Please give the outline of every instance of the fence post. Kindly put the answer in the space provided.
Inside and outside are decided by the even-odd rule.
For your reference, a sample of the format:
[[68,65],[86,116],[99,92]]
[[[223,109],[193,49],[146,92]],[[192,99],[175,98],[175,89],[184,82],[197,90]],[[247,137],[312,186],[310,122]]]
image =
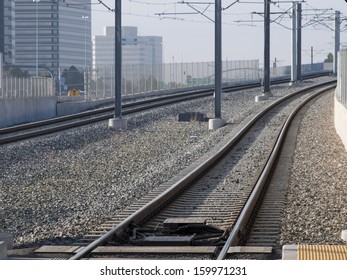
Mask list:
[[143,76],[144,74],[144,92],[147,92],[147,85],[146,80],[147,82],[146,75],[147,71],[146,70],[147,64],[144,64],[143,67],[144,71]]
[[128,72],[127,73],[128,69],[128,65],[125,65],[123,66],[125,69],[126,70],[121,72],[126,74],[124,74],[124,86],[125,84],[124,94],[127,95],[127,86]]
[[60,97],[62,93],[61,88],[62,87],[61,80],[61,71],[59,66],[58,71],[58,85],[59,95]]
[[137,93],[140,93],[141,91],[140,76],[140,64],[138,64],[137,67],[137,75],[138,81],[137,79],[138,88]]
[[21,86],[22,78],[19,77],[18,80],[18,97],[21,98]]
[[17,79],[19,79],[15,77],[14,80],[14,88],[15,98],[18,98],[18,94],[16,93],[18,93],[17,88]]

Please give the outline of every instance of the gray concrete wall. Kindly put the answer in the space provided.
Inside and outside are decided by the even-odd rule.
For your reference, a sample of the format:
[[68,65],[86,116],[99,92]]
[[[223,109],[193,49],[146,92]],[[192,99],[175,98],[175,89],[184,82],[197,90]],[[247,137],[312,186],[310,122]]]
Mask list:
[[33,98],[26,98],[8,99],[4,99],[0,100],[0,127],[5,127],[24,123],[42,120],[52,118],[56,116],[56,97],[35,97]]
[[110,98],[97,100],[89,101],[78,101],[78,99],[74,100],[73,98],[71,99],[66,101],[58,102],[56,106],[57,106],[57,116],[63,116],[77,113],[88,110],[97,108],[99,106],[106,104],[110,104],[111,106],[114,101],[114,98]]
[[347,70],[347,49],[342,49],[338,54],[337,85],[335,93],[334,112],[334,122],[335,128],[337,133],[341,139],[347,152],[347,76],[346,78]]
[[[85,96],[61,96],[57,98],[57,116],[63,116],[77,113],[88,110],[94,109],[100,106],[110,104],[110,105],[114,104],[115,97],[102,99],[92,100],[85,100]],[[171,90],[166,90],[150,92],[140,93],[129,95],[122,96],[122,100],[125,101],[134,100],[138,98],[143,98],[159,96],[174,94],[182,91],[182,89],[169,89]],[[192,90],[205,89],[211,88],[211,86],[200,86],[192,88]]]
[[336,131],[343,143],[346,151],[347,151],[347,111],[346,107],[342,104],[335,98],[334,111],[334,123]]

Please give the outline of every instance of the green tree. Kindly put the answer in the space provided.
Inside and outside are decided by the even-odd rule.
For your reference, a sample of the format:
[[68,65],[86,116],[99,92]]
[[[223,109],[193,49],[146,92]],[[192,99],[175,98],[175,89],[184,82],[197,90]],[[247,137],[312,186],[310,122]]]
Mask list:
[[333,62],[333,58],[334,60],[333,55],[332,53],[329,53],[327,57],[324,61],[325,62]]
[[72,66],[68,69],[64,69],[64,70],[61,76],[65,78],[65,83],[67,86],[68,90],[75,89],[80,90],[84,90],[84,74],[79,71],[75,66]]
[[13,77],[22,78],[26,78],[30,76],[28,72],[29,71],[21,71],[23,70],[19,67],[10,67],[6,72],[7,75]]
[[39,77],[47,78],[51,78],[51,74],[47,71],[43,72],[42,71],[39,75]]

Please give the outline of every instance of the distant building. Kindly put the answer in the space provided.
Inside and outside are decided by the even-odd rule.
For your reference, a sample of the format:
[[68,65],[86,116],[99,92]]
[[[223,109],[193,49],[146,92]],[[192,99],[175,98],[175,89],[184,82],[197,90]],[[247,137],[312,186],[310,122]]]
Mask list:
[[0,42],[0,50],[4,49],[4,61],[7,66],[14,65],[20,67],[24,70],[28,70],[30,74],[35,74],[38,67],[40,73],[46,68],[57,75],[59,69],[68,68],[73,65],[78,68],[92,67],[91,18],[91,0],[84,0],[85,5],[79,0],[69,0],[67,5],[66,1],[46,0],[3,0],[0,5],[0,35],[4,34]]
[[[162,37],[158,36],[138,36],[137,27],[123,26],[122,29],[122,65],[133,65],[156,64],[162,64]],[[115,57],[114,53],[115,49],[115,27],[105,27],[104,31],[104,35],[98,36],[94,36],[93,43],[93,68],[97,68],[101,67],[114,65],[114,61]]]
[[14,37],[15,33],[14,9],[15,5],[13,0],[4,0],[0,2],[0,52],[3,53],[3,59],[5,64],[15,64],[15,41]]

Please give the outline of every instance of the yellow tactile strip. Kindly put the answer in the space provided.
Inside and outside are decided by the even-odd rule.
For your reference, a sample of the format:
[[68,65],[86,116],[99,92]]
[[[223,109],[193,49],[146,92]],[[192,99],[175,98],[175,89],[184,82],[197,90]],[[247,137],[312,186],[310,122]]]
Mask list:
[[311,245],[299,244],[298,247],[298,260],[347,260],[347,246],[339,245]]

